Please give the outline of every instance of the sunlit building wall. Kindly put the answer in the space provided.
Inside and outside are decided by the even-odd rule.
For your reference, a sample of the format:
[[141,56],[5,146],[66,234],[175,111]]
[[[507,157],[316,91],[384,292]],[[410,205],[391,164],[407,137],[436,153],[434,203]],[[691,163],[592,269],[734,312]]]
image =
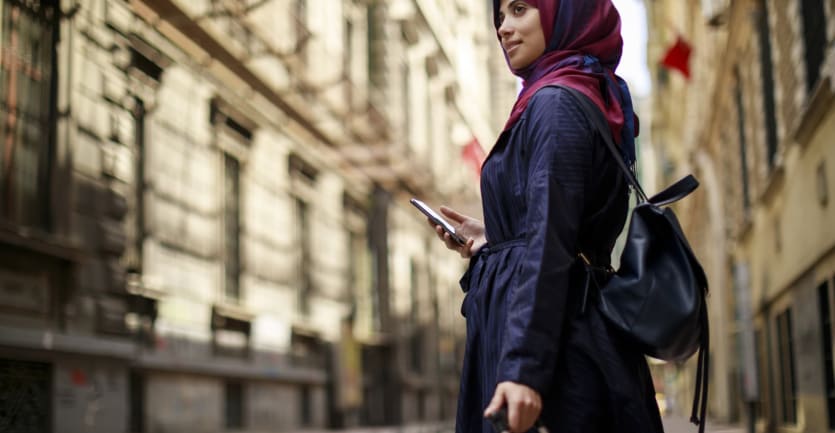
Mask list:
[[26,388],[25,420],[41,424],[26,427],[55,432],[274,431],[365,425],[445,422],[453,418],[463,335],[458,280],[466,263],[443,248],[407,199],[415,195],[434,205],[449,204],[478,216],[478,177],[461,155],[463,147],[477,139],[487,151],[513,101],[515,87],[490,29],[487,2],[311,0],[226,1],[147,0],[2,1],[0,92],[2,152],[0,183],[0,392]]
[[[832,312],[835,233],[829,223],[835,215],[829,198],[835,184],[832,174],[835,152],[831,139],[835,126],[835,108],[833,96],[835,21],[835,2],[752,0],[689,2],[663,1],[649,4],[650,23],[649,56],[654,88],[653,137],[661,150],[658,161],[665,185],[692,171],[702,183],[700,190],[680,204],[677,212],[710,278],[711,347],[710,413],[717,421],[743,421],[753,412],[757,431],[824,431],[835,427],[835,385],[832,355]],[[693,48],[689,63],[691,78],[687,80],[678,71],[662,69],[657,63],[679,35]],[[693,369],[688,366],[667,366],[678,411],[687,413],[691,401]]]

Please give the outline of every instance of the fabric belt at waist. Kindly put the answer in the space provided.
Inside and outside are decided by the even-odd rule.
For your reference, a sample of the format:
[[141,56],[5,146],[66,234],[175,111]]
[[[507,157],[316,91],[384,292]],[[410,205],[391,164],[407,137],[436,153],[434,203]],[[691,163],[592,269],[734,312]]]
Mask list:
[[[478,278],[480,282],[485,270],[483,262],[491,255],[504,250],[512,248],[526,245],[526,240],[522,238],[505,241],[495,244],[488,244],[482,247],[472,258],[470,264],[461,279],[459,283],[464,292],[468,292],[470,285],[470,279],[474,276]],[[473,276],[474,267],[476,267],[476,262],[480,262],[478,267],[481,269]]]
[[487,244],[479,251],[478,255],[488,255],[507,249],[520,246],[524,246],[526,244],[526,240],[523,238],[519,238],[502,242],[495,244]]

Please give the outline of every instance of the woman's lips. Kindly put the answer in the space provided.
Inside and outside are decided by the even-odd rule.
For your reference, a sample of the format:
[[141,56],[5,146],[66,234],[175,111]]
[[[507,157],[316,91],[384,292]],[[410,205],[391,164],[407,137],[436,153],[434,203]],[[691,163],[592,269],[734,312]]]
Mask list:
[[505,49],[505,51],[508,55],[516,48],[521,45],[521,42],[513,42],[515,43],[508,44]]

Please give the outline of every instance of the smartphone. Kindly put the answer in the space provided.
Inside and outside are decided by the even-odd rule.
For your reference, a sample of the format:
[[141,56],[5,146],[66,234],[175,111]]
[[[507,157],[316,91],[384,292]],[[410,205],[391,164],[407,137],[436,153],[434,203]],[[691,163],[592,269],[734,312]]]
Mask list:
[[446,233],[448,233],[453,240],[460,245],[465,245],[467,241],[465,238],[457,234],[455,228],[441,216],[423,202],[415,198],[413,198],[409,201],[431,220],[434,224],[439,225],[443,228]]
[[493,428],[494,433],[506,433],[510,431],[509,427],[507,410],[505,407],[501,407],[501,408],[489,416],[487,418]]

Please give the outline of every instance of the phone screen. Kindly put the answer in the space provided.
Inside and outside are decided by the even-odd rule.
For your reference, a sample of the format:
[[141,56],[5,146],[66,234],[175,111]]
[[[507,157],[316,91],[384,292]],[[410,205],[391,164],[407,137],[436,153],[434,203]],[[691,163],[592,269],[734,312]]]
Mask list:
[[462,245],[466,244],[466,240],[464,238],[457,234],[455,228],[440,215],[431,208],[421,201],[413,197],[410,202],[436,224],[441,226],[456,242]]

